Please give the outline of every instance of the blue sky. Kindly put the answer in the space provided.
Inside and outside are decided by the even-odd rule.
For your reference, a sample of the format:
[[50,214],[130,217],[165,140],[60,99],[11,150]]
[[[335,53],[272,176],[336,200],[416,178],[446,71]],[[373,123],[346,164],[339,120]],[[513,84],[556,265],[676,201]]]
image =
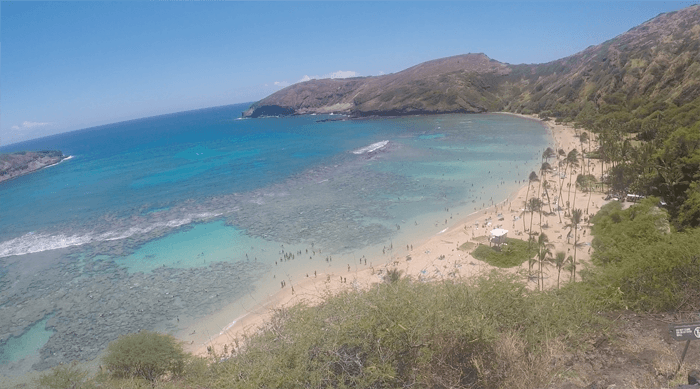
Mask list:
[[483,52],[493,59],[509,63],[541,63],[567,56],[616,36],[659,14],[687,7],[697,1],[673,2],[596,1],[592,2],[469,2],[185,2],[25,2],[1,1],[0,6],[0,145],[72,130],[148,116],[258,100],[285,86],[310,77],[359,75],[364,76],[395,72],[428,60],[466,53]]

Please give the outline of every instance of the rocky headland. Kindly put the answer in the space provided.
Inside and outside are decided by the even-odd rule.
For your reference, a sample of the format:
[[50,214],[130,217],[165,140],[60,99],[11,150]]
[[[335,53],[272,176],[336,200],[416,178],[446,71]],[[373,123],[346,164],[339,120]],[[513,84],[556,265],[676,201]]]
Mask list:
[[53,150],[48,151],[25,151],[6,154],[0,154],[0,182],[18,177],[58,163],[68,158],[61,151]]

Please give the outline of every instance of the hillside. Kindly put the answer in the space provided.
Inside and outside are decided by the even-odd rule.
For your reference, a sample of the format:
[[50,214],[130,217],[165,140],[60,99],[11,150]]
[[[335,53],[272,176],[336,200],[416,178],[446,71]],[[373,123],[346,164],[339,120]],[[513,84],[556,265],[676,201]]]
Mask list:
[[700,6],[692,6],[679,11],[662,14],[642,24],[615,38],[571,56],[545,64],[511,66],[510,79],[501,85],[502,94],[509,110],[539,112],[546,111],[553,116],[575,118],[577,114],[587,109],[603,114],[623,110],[636,110],[641,104],[641,98],[656,103],[656,109],[648,107],[649,112],[672,105],[678,106],[691,102],[700,96]]
[[485,54],[468,54],[429,61],[394,74],[375,77],[313,80],[287,87],[254,104],[243,116],[252,117],[270,115],[342,112],[356,116],[440,113],[475,113],[499,110],[530,113],[546,112],[550,116],[573,118],[587,110],[602,113],[636,109],[641,105],[641,96],[657,105],[643,108],[651,113],[658,107],[677,106],[693,101],[700,96],[700,6],[692,6],[682,10],[660,15],[615,38],[571,56],[544,64],[526,65],[509,65],[490,59]]
[[509,66],[490,59],[485,54],[467,54],[426,62],[394,74],[374,77],[312,80],[290,86],[254,104],[243,116],[252,117],[283,114],[329,113],[345,113],[358,116],[379,115],[396,115],[438,113],[476,113],[501,109],[501,103],[493,87],[510,72]]
[[61,151],[39,151],[37,152],[19,152],[0,155],[0,182],[33,172],[40,169],[60,162],[66,158]]

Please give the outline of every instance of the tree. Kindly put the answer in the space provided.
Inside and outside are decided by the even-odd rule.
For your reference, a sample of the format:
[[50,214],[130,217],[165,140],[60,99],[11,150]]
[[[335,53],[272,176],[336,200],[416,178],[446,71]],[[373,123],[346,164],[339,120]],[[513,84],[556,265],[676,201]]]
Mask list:
[[[525,205],[526,209],[524,210],[527,211],[527,204],[529,196],[530,184],[534,181],[538,181],[538,179],[537,175],[534,171],[530,173],[528,180],[528,187],[526,192]],[[525,222],[525,220],[523,217],[523,228],[524,232],[526,228]]]
[[177,375],[182,373],[186,355],[180,342],[171,336],[148,331],[141,332],[122,336],[108,345],[107,355],[102,359],[108,371],[116,378],[142,378],[154,382],[160,377],[167,373],[171,373]]
[[542,159],[547,163],[549,158],[554,158],[556,155],[555,150],[550,147],[549,147],[543,152],[542,157]]
[[576,184],[589,193],[586,210],[585,215],[589,214],[590,201],[592,197],[593,188],[596,181],[594,175],[578,175]]
[[585,132],[582,132],[579,138],[580,143],[582,151],[581,150],[581,155],[583,164],[583,168],[584,174],[588,174],[586,167],[585,158],[585,152],[583,148],[584,141],[585,142],[589,142],[590,139],[587,132],[583,131]]
[[[540,191],[540,190],[544,189],[546,190],[545,186],[549,186],[548,185],[546,178],[547,173],[552,171],[552,169],[551,165],[547,162],[543,162],[540,168],[541,182],[540,189],[538,190],[538,194],[537,198],[541,200]],[[549,196],[547,192],[547,197],[549,202]],[[550,205],[550,213],[551,211],[551,203]]]
[[549,243],[549,240],[546,234],[541,233],[538,238],[538,249],[537,256],[539,264],[539,270],[538,283],[540,290],[544,290],[544,279],[543,268],[548,259],[551,255],[551,248],[553,248],[553,245]]
[[534,212],[539,212],[540,214],[540,226],[541,224],[541,215],[542,201],[538,198],[534,198],[533,196],[528,202],[527,207],[530,211],[531,213],[530,234],[532,230],[532,225],[534,217]]
[[559,163],[559,167],[561,170],[561,165],[564,164],[564,175],[561,174],[561,171],[559,171],[560,178],[559,181],[560,182],[559,189],[559,194],[557,203],[559,219],[561,224],[561,213],[560,213],[562,202],[562,193],[564,180],[568,169],[568,163],[569,161],[567,157],[567,153],[563,149],[559,149],[558,153],[560,157],[564,157]]
[[[567,204],[569,204],[571,191],[570,190],[572,183],[572,178],[576,173],[575,168],[579,167],[578,158],[578,152],[576,149],[572,149],[567,155],[566,159],[567,161],[567,167],[571,167],[572,173],[571,171],[570,177],[568,193],[567,200]],[[575,206],[575,204],[571,204],[571,208]]]
[[557,251],[554,257],[551,258],[551,260],[556,267],[558,272],[557,279],[557,287],[559,290],[560,286],[560,275],[563,268],[566,265],[567,261],[566,256],[566,252],[562,251]]
[[544,180],[543,179],[542,186],[542,187],[546,196],[547,197],[550,211],[550,214],[553,213],[551,205],[551,200],[549,194],[549,190],[551,187],[548,181]]
[[73,389],[81,389],[93,386],[87,384],[88,378],[88,372],[77,367],[77,361],[75,361],[66,365],[59,365],[55,367],[48,373],[42,375],[39,379],[39,385],[41,388],[54,389],[64,389],[68,388]]
[[582,215],[582,209],[573,209],[571,215],[570,219],[571,223],[566,226],[571,228],[574,235],[574,253],[572,263],[572,277],[574,283],[576,279],[576,256],[578,240],[578,234],[577,229],[581,221]]

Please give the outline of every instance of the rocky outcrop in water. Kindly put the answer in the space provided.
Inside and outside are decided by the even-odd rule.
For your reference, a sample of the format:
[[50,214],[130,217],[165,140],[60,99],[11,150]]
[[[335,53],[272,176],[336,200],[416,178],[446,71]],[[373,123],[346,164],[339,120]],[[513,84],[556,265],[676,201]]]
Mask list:
[[0,182],[33,172],[45,167],[56,164],[67,158],[61,151],[52,150],[50,151],[39,151],[35,152],[25,151],[0,155]]

